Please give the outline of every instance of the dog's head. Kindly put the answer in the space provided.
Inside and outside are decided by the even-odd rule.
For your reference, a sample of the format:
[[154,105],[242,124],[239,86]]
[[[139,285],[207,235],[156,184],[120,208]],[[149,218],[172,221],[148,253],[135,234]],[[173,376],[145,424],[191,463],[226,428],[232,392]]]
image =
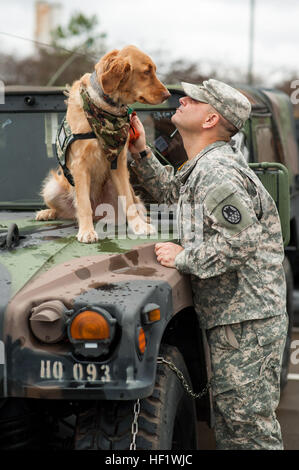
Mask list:
[[125,104],[130,104],[137,101],[142,103],[153,104],[158,104],[167,99],[170,95],[166,88],[156,76],[156,66],[149,56],[144,53],[134,46],[128,46],[120,50],[114,50],[104,55],[101,59],[95,66],[98,80],[104,92],[111,97],[120,101]]

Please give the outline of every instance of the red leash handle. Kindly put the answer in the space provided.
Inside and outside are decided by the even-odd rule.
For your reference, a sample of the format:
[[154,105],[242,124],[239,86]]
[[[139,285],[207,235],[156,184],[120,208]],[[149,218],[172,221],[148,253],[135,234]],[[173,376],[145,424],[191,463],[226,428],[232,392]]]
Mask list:
[[[130,121],[129,136],[130,136],[129,144],[131,144],[133,143],[139,138],[140,134],[137,130],[132,124]],[[137,112],[133,111],[130,116],[130,120],[131,120],[131,117],[136,115],[136,113]]]

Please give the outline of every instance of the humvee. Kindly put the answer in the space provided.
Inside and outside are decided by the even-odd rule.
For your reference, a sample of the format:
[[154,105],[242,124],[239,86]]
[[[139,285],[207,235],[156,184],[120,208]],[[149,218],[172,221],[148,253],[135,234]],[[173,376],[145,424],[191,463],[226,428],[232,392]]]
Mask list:
[[[80,244],[76,238],[77,227],[75,220],[35,221],[35,211],[44,207],[40,195],[41,183],[49,170],[57,166],[53,147],[57,130],[66,110],[63,89],[42,87],[6,87],[5,103],[0,106],[0,154],[1,158],[0,199],[0,449],[170,449],[197,449],[197,420],[213,425],[213,414],[209,381],[211,376],[205,338],[193,307],[189,278],[157,263],[153,248],[157,240],[175,240],[175,213],[157,208],[149,193],[131,176],[136,191],[140,193],[157,224],[158,234],[154,239],[106,233],[96,244]],[[292,298],[293,282],[297,274],[298,236],[298,188],[296,184],[299,163],[290,103],[286,95],[274,90],[239,87],[252,103],[252,115],[232,144],[241,147],[250,164],[262,180],[276,201],[281,219],[285,246],[285,268],[288,290],[287,304],[290,324],[283,362],[281,381],[282,388],[286,384],[290,346],[290,335],[293,319]],[[184,92],[178,87],[169,87],[172,96],[161,105],[151,106],[137,104],[133,106],[145,126],[149,143],[162,163],[173,165],[176,171],[187,158],[179,135],[170,120]]]

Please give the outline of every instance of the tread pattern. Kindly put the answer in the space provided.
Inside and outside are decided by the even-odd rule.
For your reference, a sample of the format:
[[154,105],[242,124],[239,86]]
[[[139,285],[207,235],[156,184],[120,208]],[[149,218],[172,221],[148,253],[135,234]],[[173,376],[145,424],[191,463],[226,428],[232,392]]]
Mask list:
[[[86,450],[90,449],[99,450],[128,450],[132,441],[132,436],[131,432],[133,417],[134,401],[102,401],[100,402],[94,402],[92,407],[78,416],[77,421],[75,440],[75,449],[80,450]],[[142,450],[159,449],[160,430],[161,426],[163,408],[165,407],[167,385],[170,375],[174,373],[162,364],[158,364],[154,391],[150,397],[140,400],[140,412],[138,420],[138,432],[136,440],[136,448]],[[161,354],[166,358],[174,362],[180,367],[181,356],[176,348],[164,345]]]

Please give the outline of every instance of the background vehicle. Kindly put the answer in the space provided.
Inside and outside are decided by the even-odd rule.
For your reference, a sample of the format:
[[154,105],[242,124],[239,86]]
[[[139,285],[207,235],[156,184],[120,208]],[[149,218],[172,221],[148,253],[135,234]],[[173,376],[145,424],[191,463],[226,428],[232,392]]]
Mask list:
[[[205,351],[205,342],[194,310],[188,277],[158,265],[153,252],[154,239],[123,237],[101,239],[98,244],[87,245],[76,242],[76,221],[35,222],[34,211],[42,207],[39,193],[42,180],[50,169],[56,166],[53,149],[57,128],[65,112],[63,90],[55,88],[6,88],[5,104],[0,106],[0,246],[0,449],[49,447],[56,448],[67,446],[77,449],[127,449],[136,445],[138,449],[191,449],[197,447],[196,420],[213,423],[209,393],[196,400],[181,385],[179,369],[195,394],[201,395],[209,377],[209,365]],[[289,169],[291,186],[291,205],[290,244],[287,239],[285,266],[288,285],[288,311],[292,327],[292,288],[296,273],[298,238],[296,211],[298,192],[295,182],[298,171],[298,156],[293,124],[288,98],[277,91],[241,89],[251,100],[253,107],[251,118],[235,140],[235,145],[241,145],[250,163],[265,162],[282,163]],[[170,121],[182,92],[179,88],[170,88],[172,95],[167,102],[158,106],[134,105],[146,128],[148,140],[163,163],[170,163],[177,169],[186,159],[181,140]],[[169,239],[173,239],[172,228],[173,213],[157,211],[156,218],[161,227],[170,223]],[[155,202],[132,176],[132,181],[150,208]],[[289,342],[285,351],[282,385],[286,382],[289,349]],[[138,433],[132,431],[132,423],[138,419]],[[93,329],[94,323],[99,325],[100,337]],[[281,172],[270,167],[278,178]]]

